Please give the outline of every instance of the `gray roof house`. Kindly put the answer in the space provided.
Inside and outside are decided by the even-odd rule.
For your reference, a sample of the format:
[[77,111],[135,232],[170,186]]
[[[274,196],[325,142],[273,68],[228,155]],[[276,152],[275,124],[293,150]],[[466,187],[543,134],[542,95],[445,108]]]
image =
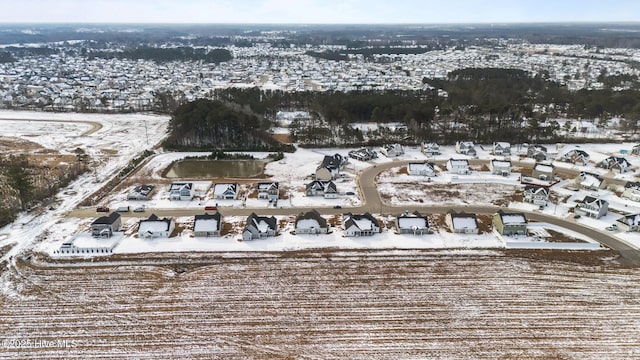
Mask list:
[[637,214],[632,214],[626,215],[618,219],[616,222],[617,225],[620,230],[628,232],[636,232],[640,231],[640,213],[635,213]]
[[502,160],[492,159],[489,166],[492,173],[493,174],[497,175],[508,176],[511,172],[511,162],[508,160]]
[[624,190],[621,196],[622,197],[626,198],[633,201],[640,201],[640,182],[632,182],[630,181],[625,184]]
[[611,156],[601,161],[597,166],[602,168],[607,169],[613,172],[622,173],[626,173],[629,169],[631,165],[625,158],[613,156]]
[[239,185],[238,183],[220,183],[214,185],[213,195],[214,199],[229,200],[237,198]]
[[506,142],[495,142],[493,145],[493,154],[497,156],[507,156],[511,155],[511,147],[510,143]]
[[322,196],[325,198],[337,198],[338,194],[337,187],[333,181],[322,181],[316,180],[307,184],[306,187],[305,192],[307,196]]
[[578,180],[580,187],[590,190],[594,190],[603,189],[605,186],[605,179],[601,176],[597,174],[586,172],[581,172],[577,180]]
[[539,145],[533,145],[528,147],[527,152],[527,157],[535,159],[537,161],[544,161],[548,159],[549,157],[547,148],[543,146]]
[[139,185],[134,188],[127,196],[128,201],[129,200],[148,200],[155,187],[154,185]]
[[532,186],[526,186],[523,193],[523,200],[532,204],[540,206],[546,206],[548,202],[549,195],[549,191],[546,187]]
[[218,211],[214,214],[210,214],[206,213],[201,215],[195,215],[194,220],[194,235],[197,237],[202,237],[221,236],[221,234],[223,223],[223,219],[222,215]]
[[476,152],[474,143],[470,141],[458,141],[455,148],[457,153],[459,154],[471,156],[476,156]]
[[247,218],[245,227],[242,234],[242,238],[246,241],[266,237],[275,236],[278,229],[277,220],[274,216],[268,217],[262,217],[253,213]]
[[399,234],[410,234],[419,235],[428,234],[432,232],[430,228],[428,218],[422,215],[417,211],[413,213],[406,212],[401,215],[397,216],[396,227]]
[[258,185],[258,199],[266,199],[270,201],[277,201],[279,197],[279,182],[259,182]]
[[608,202],[602,199],[589,196],[586,196],[583,200],[581,204],[577,204],[574,209],[574,212],[577,214],[583,215],[597,219],[607,214],[608,208]]
[[582,150],[578,149],[573,149],[563,155],[560,159],[561,161],[575,164],[585,166],[589,164],[589,158],[590,158],[589,154]]
[[532,173],[532,177],[542,180],[549,181],[553,181],[555,177],[555,168],[553,164],[549,164],[535,163]]
[[343,219],[344,229],[345,236],[351,237],[356,236],[371,236],[375,234],[380,232],[380,227],[378,221],[368,212],[364,214],[356,215],[349,213],[343,215]]
[[297,216],[295,222],[295,228],[296,234],[326,234],[328,231],[327,221],[314,209],[305,213],[302,213]]
[[412,162],[408,164],[408,174],[415,176],[426,176],[431,177],[436,176],[435,166],[433,163],[425,162]]
[[91,232],[93,237],[103,237],[107,238],[112,236],[114,232],[120,231],[122,223],[120,214],[116,212],[113,212],[109,215],[100,217],[93,221],[91,225]]

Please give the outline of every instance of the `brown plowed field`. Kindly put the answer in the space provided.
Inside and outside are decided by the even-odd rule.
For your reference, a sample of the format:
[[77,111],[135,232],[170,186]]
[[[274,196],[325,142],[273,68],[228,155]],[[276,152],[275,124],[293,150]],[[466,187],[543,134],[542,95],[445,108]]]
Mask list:
[[513,358],[570,359],[639,358],[640,350],[640,272],[598,259],[613,255],[606,251],[583,254],[580,264],[561,253],[523,257],[514,252],[449,250],[445,251],[314,251],[276,254],[202,255],[176,254],[174,259],[152,255],[137,263],[127,258],[111,258],[109,263],[21,263],[4,270],[0,299],[0,339],[67,341],[70,347],[2,348],[1,358],[126,358],[315,359]]

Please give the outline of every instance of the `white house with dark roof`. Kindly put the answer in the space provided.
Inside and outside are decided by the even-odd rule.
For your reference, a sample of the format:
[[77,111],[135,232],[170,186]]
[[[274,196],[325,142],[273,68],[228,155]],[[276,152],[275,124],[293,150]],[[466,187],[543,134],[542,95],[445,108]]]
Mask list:
[[429,142],[422,142],[421,145],[421,152],[426,155],[428,156],[432,156],[439,155],[441,154],[439,145],[437,143]]
[[216,237],[221,236],[222,229],[223,225],[223,219],[222,215],[218,212],[212,214],[207,213],[200,215],[194,215],[194,236],[199,237],[210,237],[214,236]]
[[399,234],[406,234],[421,235],[428,234],[432,232],[430,228],[428,218],[422,215],[418,211],[414,211],[416,212],[410,213],[406,212],[401,215],[397,216],[396,220],[396,227]]
[[168,238],[171,234],[175,228],[175,223],[173,219],[167,218],[160,219],[154,213],[147,219],[140,220],[138,230],[138,238]]
[[493,154],[497,156],[510,156],[511,154],[511,147],[510,143],[506,142],[495,142],[493,145]]
[[618,219],[616,222],[617,225],[620,230],[628,232],[640,232],[640,213],[635,213],[637,214],[632,214],[626,215]]
[[476,152],[474,143],[470,141],[457,141],[456,144],[455,148],[457,153],[459,154],[471,156],[476,156],[477,152]]
[[492,217],[492,224],[495,231],[502,235],[526,235],[528,222],[524,213],[506,213],[501,209]]
[[253,213],[247,218],[245,227],[243,231],[242,236],[243,240],[247,241],[260,238],[267,237],[271,237],[276,235],[278,228],[277,220],[274,216],[269,217],[265,217],[259,216]]
[[490,162],[489,166],[492,173],[492,174],[505,176],[509,176],[511,172],[511,162],[508,160],[504,160],[492,159]]
[[536,163],[533,168],[532,173],[532,177],[542,180],[549,181],[553,181],[555,177],[555,169],[554,165],[550,164]]
[[351,237],[364,236],[371,236],[375,234],[380,232],[380,227],[378,221],[368,212],[364,214],[347,214],[343,215],[344,232],[345,236]]
[[577,203],[573,211],[577,214],[583,215],[597,219],[601,217],[606,215],[608,210],[608,201],[590,196],[586,196],[579,205]]
[[597,174],[586,172],[581,172],[577,179],[578,182],[581,188],[589,190],[594,190],[603,189],[605,186],[605,179],[601,176]]
[[623,197],[633,201],[640,201],[640,182],[630,182],[632,181],[625,183],[625,187],[621,197]]
[[523,193],[523,200],[538,206],[546,206],[548,202],[549,196],[549,191],[546,187],[532,186],[525,186]]
[[572,149],[560,157],[560,161],[571,163],[576,165],[587,166],[589,162],[590,157],[588,153],[583,150],[579,149]]
[[266,199],[270,201],[277,201],[279,197],[279,182],[259,182],[258,185],[258,199]]
[[220,183],[214,185],[213,194],[214,199],[225,200],[230,200],[237,199],[238,194],[239,184],[237,183]]
[[388,144],[384,145],[380,148],[380,152],[384,155],[388,157],[396,157],[400,156],[404,154],[404,150],[402,146],[402,145],[396,143],[394,144]]
[[549,157],[547,149],[545,146],[537,145],[532,145],[528,147],[527,152],[527,157],[535,159],[537,161],[545,161],[549,159]]
[[410,162],[407,169],[409,175],[418,176],[424,176],[431,177],[436,176],[435,164],[426,162]]
[[447,165],[447,170],[452,174],[457,174],[461,175],[470,173],[469,163],[468,160],[464,159],[449,159],[447,162],[446,167]]
[[462,213],[457,213],[453,211],[448,211],[445,217],[445,222],[453,233],[472,234],[479,234],[479,229],[477,219],[475,214],[460,212]]
[[333,181],[322,181],[316,180],[307,184],[305,188],[305,194],[308,196],[322,196],[329,199],[329,198],[333,199],[338,197],[338,193],[336,185]]
[[188,201],[192,200],[195,195],[194,185],[190,182],[175,182],[170,185],[169,192],[171,200],[179,200]]
[[607,169],[613,172],[622,173],[626,173],[629,169],[631,165],[625,158],[613,156],[611,156],[601,161],[597,166],[602,168]]
[[305,213],[302,213],[297,216],[295,222],[295,228],[296,234],[326,234],[328,231],[327,221],[314,209]]

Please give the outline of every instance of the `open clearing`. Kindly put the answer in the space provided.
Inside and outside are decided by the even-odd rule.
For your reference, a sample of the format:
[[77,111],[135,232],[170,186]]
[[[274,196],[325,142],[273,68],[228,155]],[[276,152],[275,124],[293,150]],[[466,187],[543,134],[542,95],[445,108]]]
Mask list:
[[316,251],[250,254],[158,254],[135,260],[122,256],[109,258],[109,262],[46,264],[20,262],[3,273],[4,290],[0,294],[0,331],[4,339],[70,341],[74,347],[4,348],[1,357],[86,359],[100,357],[266,359],[311,358],[315,359],[500,358],[580,359],[633,358],[640,356],[640,299],[640,270],[623,268],[600,258],[613,256],[612,252],[583,253],[573,258],[572,252],[508,252],[487,250]]

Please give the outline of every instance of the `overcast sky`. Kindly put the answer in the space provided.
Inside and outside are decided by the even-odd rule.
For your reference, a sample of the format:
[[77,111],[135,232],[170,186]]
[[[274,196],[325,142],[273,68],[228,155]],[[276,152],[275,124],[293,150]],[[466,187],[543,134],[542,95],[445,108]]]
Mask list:
[[0,22],[18,22],[153,23],[374,23],[485,23],[540,22],[599,22],[640,21],[640,0],[99,0],[98,0],[0,0]]

